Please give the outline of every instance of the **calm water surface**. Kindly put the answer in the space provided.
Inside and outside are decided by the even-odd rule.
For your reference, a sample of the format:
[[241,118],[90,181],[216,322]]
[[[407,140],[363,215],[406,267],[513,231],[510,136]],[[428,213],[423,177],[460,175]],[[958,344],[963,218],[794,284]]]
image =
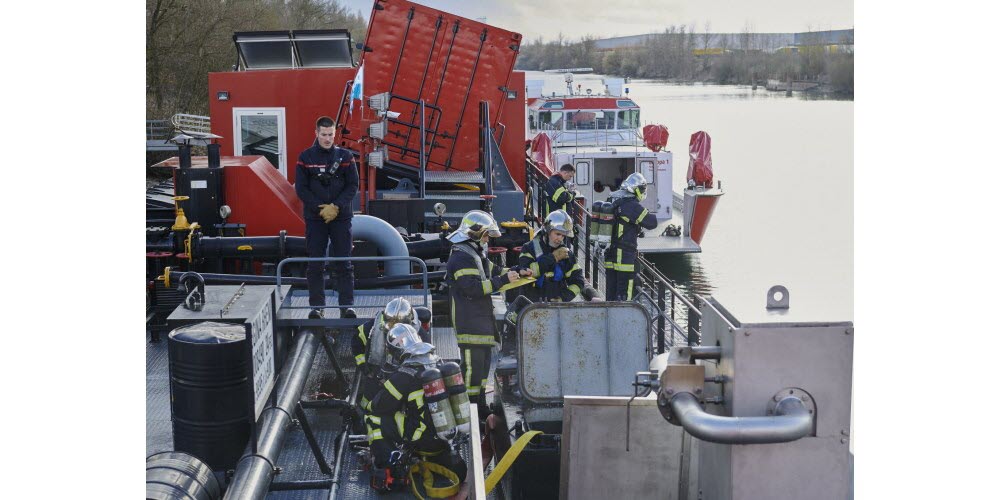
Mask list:
[[[668,149],[673,150],[675,191],[684,185],[688,143],[692,133],[703,129],[711,135],[715,180],[721,180],[726,193],[719,203],[702,244],[703,253],[680,256],[659,256],[650,260],[687,292],[717,296],[726,304],[734,303],[734,309],[762,309],[767,288],[777,283],[788,287],[792,309],[805,310],[816,320],[853,321],[853,101],[807,98],[740,86],[670,84],[652,80],[632,80],[629,94],[642,108],[642,121],[667,125],[670,132]],[[566,91],[562,75],[528,72],[527,79],[545,79],[545,93]],[[574,83],[603,92],[600,75],[575,75]]]

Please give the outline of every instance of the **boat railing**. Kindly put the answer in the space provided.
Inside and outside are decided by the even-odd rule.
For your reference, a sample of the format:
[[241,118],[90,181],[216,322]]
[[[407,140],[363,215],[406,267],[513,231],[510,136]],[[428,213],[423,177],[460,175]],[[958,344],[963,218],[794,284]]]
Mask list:
[[[364,262],[407,261],[419,265],[422,282],[423,303],[415,305],[430,307],[431,303],[431,292],[429,286],[428,272],[426,263],[420,258],[409,256],[371,256],[357,257],[292,257],[281,260],[278,264],[275,271],[276,277],[275,287],[279,302],[284,302],[285,297],[282,291],[282,271],[285,265],[291,263],[325,262]],[[293,306],[289,305],[281,307],[288,309],[314,309],[314,306]],[[345,309],[351,307],[356,309],[361,306],[344,305],[346,306],[325,306],[325,308],[332,308]]]
[[[653,320],[650,331],[656,352],[661,354],[674,345],[696,345],[700,343],[701,314],[695,299],[688,298],[679,288],[640,253],[637,260],[637,302],[645,308]],[[591,214],[578,198],[570,205],[569,212],[574,221],[575,230],[569,244],[584,272],[585,279],[596,289],[601,290],[601,284],[606,282],[606,270],[604,264],[606,244],[591,239]],[[529,201],[525,219],[537,232],[544,223],[544,187],[548,178],[538,165],[528,158],[526,164],[526,181]]]

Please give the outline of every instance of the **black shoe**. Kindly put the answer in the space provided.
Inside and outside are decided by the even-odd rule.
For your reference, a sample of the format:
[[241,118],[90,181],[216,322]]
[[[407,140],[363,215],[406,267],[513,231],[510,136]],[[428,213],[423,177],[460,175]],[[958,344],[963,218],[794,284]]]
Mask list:
[[357,318],[357,316],[356,311],[352,308],[348,308],[344,310],[342,314],[342,318],[353,319]]
[[323,319],[324,315],[323,310],[319,309],[315,309],[311,310],[308,316],[309,319]]

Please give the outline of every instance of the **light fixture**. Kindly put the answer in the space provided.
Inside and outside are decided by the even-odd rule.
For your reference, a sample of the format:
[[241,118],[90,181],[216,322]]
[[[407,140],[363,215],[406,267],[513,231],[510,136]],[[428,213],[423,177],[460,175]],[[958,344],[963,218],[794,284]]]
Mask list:
[[517,91],[515,90],[507,90],[506,92],[506,96],[508,100],[513,100],[517,98]]
[[386,161],[388,156],[388,151],[384,146],[383,148],[377,149],[373,151],[367,155],[367,161],[369,165],[376,168],[380,168],[384,167]]
[[228,91],[218,91],[217,94],[217,99],[220,101],[227,101],[231,98]]
[[387,127],[387,123],[383,121],[379,121],[381,122],[376,122],[369,125],[369,137],[376,139],[381,140],[385,138]]
[[389,101],[389,92],[385,92],[370,97],[368,102],[370,108],[378,112],[383,112],[388,109]]

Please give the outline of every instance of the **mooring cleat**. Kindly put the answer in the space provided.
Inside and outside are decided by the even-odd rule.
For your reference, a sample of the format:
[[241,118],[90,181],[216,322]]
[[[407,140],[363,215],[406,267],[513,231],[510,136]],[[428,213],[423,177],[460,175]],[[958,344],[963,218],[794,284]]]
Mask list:
[[308,316],[309,319],[323,319],[324,315],[323,310],[319,309],[315,309],[311,310]]
[[342,317],[344,318],[353,319],[357,318],[357,316],[356,311],[352,308],[348,308],[343,311]]

